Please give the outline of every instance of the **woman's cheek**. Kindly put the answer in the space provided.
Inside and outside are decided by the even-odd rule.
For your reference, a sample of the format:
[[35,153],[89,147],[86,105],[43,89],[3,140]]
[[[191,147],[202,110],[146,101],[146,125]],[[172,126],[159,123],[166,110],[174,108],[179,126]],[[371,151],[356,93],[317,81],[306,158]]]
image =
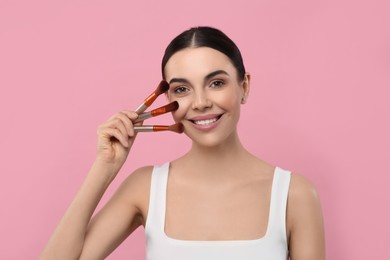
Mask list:
[[178,117],[177,111],[173,111],[175,112],[172,112],[172,116],[176,124],[177,123],[181,120],[179,120]]
[[232,91],[230,92],[223,92],[219,93],[219,95],[215,97],[214,101],[222,108],[225,109],[232,109],[234,108],[241,103],[241,99],[242,98],[238,97],[238,94]]
[[173,112],[172,113],[173,118],[176,123],[182,121],[185,117],[186,111],[185,107],[185,102],[179,99],[174,100],[177,101],[179,104],[179,106],[177,110]]

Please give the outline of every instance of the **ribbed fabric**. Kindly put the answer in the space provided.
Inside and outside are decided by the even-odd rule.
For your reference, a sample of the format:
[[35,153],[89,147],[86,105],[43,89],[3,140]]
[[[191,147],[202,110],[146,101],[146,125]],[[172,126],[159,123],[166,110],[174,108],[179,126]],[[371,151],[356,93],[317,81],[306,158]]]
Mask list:
[[166,235],[164,230],[165,222],[166,198],[166,192],[169,170],[169,162],[159,167],[154,167],[152,175],[148,216],[145,228],[146,236],[146,256],[147,260],[251,260],[284,260],[288,259],[288,251],[286,233],[286,209],[288,193],[290,183],[291,173],[280,168],[275,169],[272,185],[272,187],[268,225],[266,233],[262,238],[253,240],[232,240],[214,241],[180,240],[171,238]]

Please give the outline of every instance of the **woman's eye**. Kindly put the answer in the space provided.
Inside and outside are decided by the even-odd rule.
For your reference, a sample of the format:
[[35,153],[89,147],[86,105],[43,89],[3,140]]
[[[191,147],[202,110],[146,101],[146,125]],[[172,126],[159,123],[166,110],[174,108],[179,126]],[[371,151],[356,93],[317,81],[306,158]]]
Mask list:
[[223,86],[224,84],[224,82],[220,80],[215,80],[217,81],[213,81],[210,86],[214,88],[218,88]]
[[186,87],[180,86],[182,87],[177,87],[174,89],[174,93],[179,94],[186,92],[188,89]]

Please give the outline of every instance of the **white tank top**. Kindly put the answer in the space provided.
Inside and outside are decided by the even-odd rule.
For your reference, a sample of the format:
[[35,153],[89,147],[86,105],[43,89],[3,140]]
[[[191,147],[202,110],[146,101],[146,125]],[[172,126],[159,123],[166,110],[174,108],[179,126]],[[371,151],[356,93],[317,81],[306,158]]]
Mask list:
[[242,260],[284,260],[288,259],[288,250],[286,234],[286,211],[287,199],[291,173],[276,167],[273,178],[268,225],[266,233],[262,238],[253,240],[234,240],[212,241],[184,240],[174,239],[167,236],[164,230],[165,222],[166,198],[166,191],[169,169],[169,162],[159,167],[154,167],[151,179],[150,200],[147,221],[145,225],[146,243],[146,260],[153,260]]

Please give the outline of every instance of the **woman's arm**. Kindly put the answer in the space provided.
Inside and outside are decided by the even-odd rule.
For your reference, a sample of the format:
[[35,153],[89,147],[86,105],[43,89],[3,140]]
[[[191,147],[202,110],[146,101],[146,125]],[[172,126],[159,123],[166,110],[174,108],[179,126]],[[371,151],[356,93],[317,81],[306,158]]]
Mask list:
[[289,235],[289,242],[290,260],[325,260],[325,247],[324,230],[322,212],[318,195],[313,185],[308,180],[301,176],[293,174],[291,180],[287,210],[287,224]]
[[[96,159],[79,191],[60,222],[41,255],[41,259],[79,259],[83,249],[87,235],[87,231],[92,215],[96,208],[101,198],[109,185],[116,176],[122,166],[125,162],[135,137],[132,121],[139,116],[133,112],[124,111],[117,114],[98,128],[98,146]],[[128,221],[133,222],[132,217],[136,216],[136,211],[135,206],[128,205],[130,208],[127,217],[131,217]]]
[[152,167],[145,167],[137,170],[129,176],[127,178],[100,212],[94,216],[88,227],[80,259],[104,259],[129,235],[138,227],[146,222],[144,218],[147,213],[147,208],[149,201],[150,184],[151,180]]

